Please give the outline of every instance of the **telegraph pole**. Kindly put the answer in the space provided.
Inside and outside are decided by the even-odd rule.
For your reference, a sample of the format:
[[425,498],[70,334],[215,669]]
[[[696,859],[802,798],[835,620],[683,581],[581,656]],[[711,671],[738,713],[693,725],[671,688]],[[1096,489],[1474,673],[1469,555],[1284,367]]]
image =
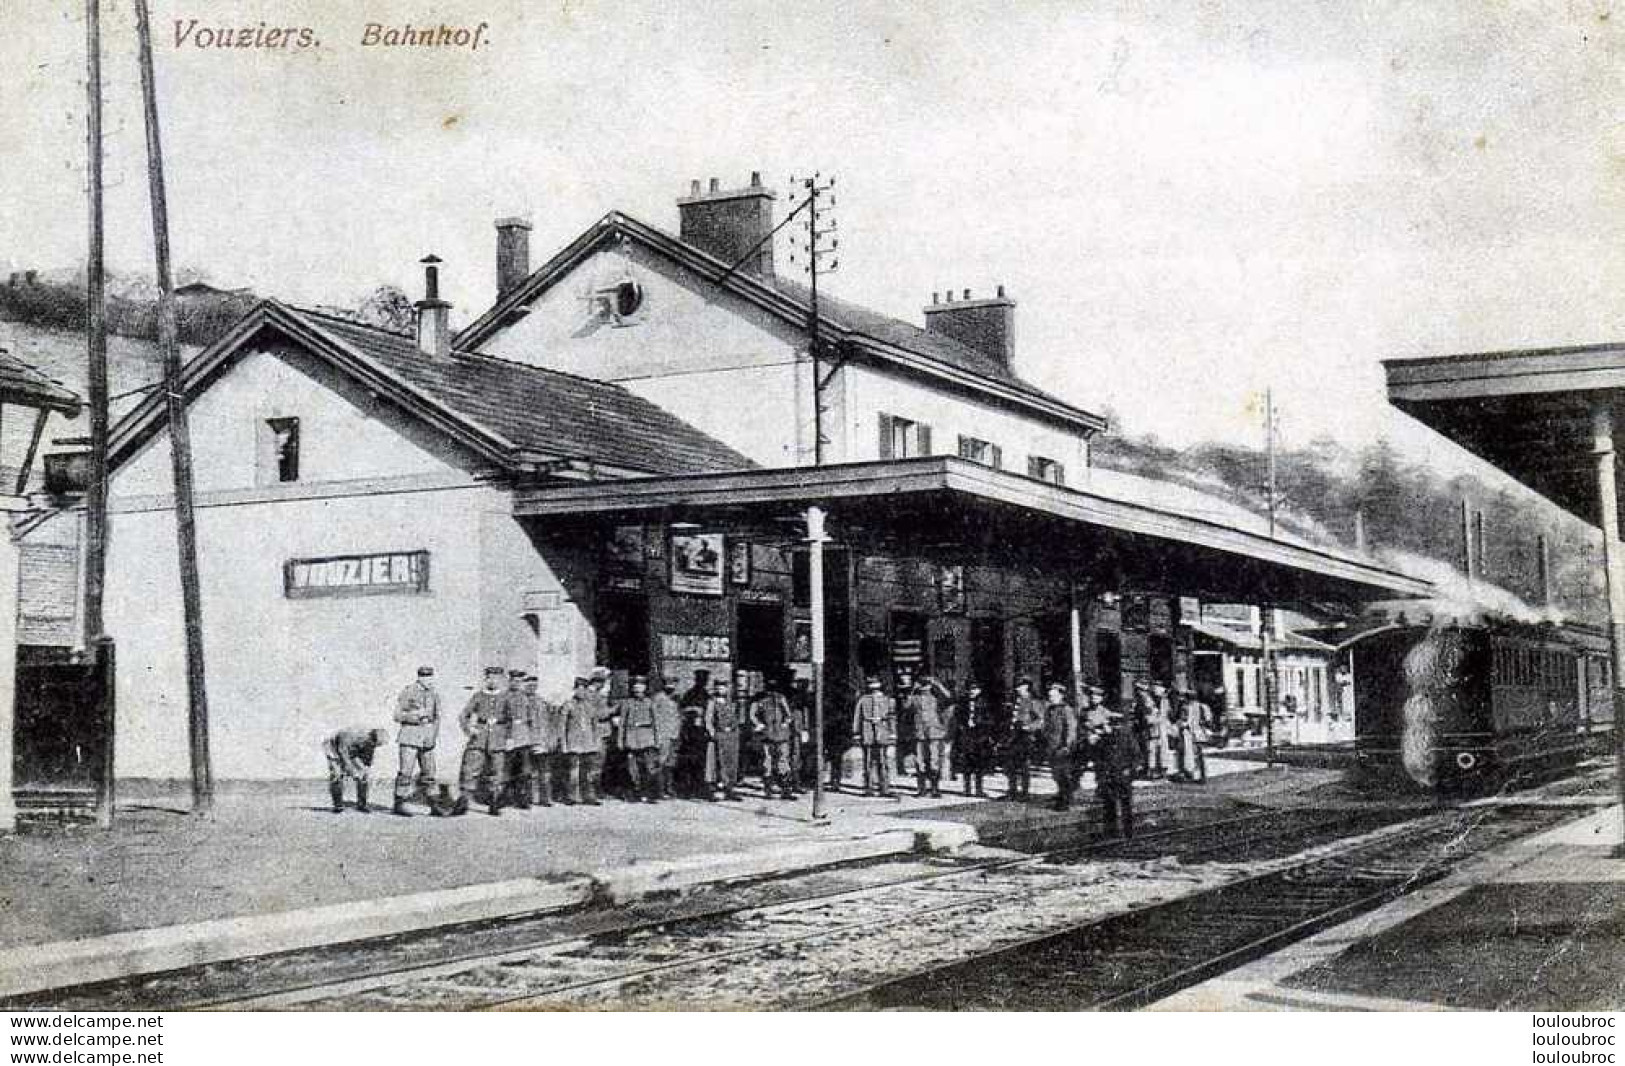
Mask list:
[[[786,220],[805,209],[806,230],[802,249],[809,274],[809,304],[808,329],[813,411],[813,465],[820,466],[824,461],[824,444],[822,392],[827,383],[822,376],[819,300],[819,279],[822,258],[835,253],[839,240],[830,236],[837,226],[833,220],[821,229],[819,196],[830,193],[829,202],[833,207],[835,176],[824,180],[819,172],[800,181],[792,175],[791,186],[801,185],[806,198],[792,210]],[[824,725],[826,717],[824,675],[826,631],[824,587],[824,546],[828,539],[823,507],[810,506],[806,513],[809,562],[814,749],[816,767],[812,801],[812,819],[825,819],[824,752]],[[839,263],[832,258],[823,271],[833,272]]]
[[[86,320],[89,418],[90,424],[90,471],[85,504],[85,595],[82,643],[93,658],[93,667],[104,684],[113,681],[105,659],[112,653],[104,638],[104,597],[107,532],[107,459],[109,427],[105,296],[104,201],[100,19],[100,0],[86,0],[87,96],[88,249],[86,287]],[[115,763],[115,718],[111,693],[102,692],[102,746],[97,797],[97,823],[104,828],[111,828],[116,804]]]
[[200,586],[193,495],[193,478],[189,432],[184,400],[173,282],[171,271],[166,192],[147,0],[135,0],[148,158],[148,170],[158,289],[158,337],[162,353],[174,484],[178,552],[184,626],[188,703],[188,728],[194,814],[212,816],[214,796],[210,758]]
[[[1274,637],[1275,607],[1267,601],[1263,606],[1260,631],[1265,719],[1266,767],[1273,767],[1275,762],[1274,716],[1278,698],[1278,689],[1273,642]],[[1272,390],[1265,389],[1265,447],[1267,459],[1267,509],[1270,539],[1275,539],[1277,532],[1277,492],[1276,423]]]

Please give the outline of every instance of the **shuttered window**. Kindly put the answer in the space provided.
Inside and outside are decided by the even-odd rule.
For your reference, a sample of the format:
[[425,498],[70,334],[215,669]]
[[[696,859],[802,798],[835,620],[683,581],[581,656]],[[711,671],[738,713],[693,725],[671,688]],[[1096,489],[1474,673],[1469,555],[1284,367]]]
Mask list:
[[1054,484],[1059,485],[1065,485],[1065,474],[1063,465],[1055,460],[1035,455],[1028,458],[1028,476]]
[[882,413],[878,419],[879,432],[878,453],[881,459],[906,458],[931,454],[931,428],[927,424]]

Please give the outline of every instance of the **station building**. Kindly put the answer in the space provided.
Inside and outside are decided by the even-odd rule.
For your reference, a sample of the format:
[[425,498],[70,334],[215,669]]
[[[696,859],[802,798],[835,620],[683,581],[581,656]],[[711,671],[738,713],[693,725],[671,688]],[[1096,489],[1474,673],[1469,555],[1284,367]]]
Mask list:
[[[1162,483],[1092,468],[1089,445],[1106,421],[1026,383],[1016,372],[1014,301],[999,290],[926,303],[923,329],[844,301],[821,300],[819,358],[808,351],[809,292],[773,269],[773,194],[755,181],[740,190],[694,189],[680,201],[677,235],[613,212],[532,271],[524,221],[497,223],[498,302],[453,339],[430,262],[414,338],[266,300],[186,368],[196,472],[204,628],[215,772],[222,778],[310,777],[318,739],[341,724],[387,724],[394,694],[421,662],[433,663],[453,707],[488,663],[535,670],[553,697],[593,665],[673,677],[686,688],[697,672],[764,678],[809,674],[812,621],[805,515],[815,504],[829,514],[824,588],[828,709],[841,714],[865,673],[897,682],[927,670],[953,687],[976,679],[998,697],[1019,677],[1100,682],[1121,699],[1137,677],[1190,681],[1201,601],[1285,604],[1423,595],[1427,585],[1358,557],[1261,531],[1246,513]],[[117,770],[122,777],[182,778],[186,772],[185,674],[163,405],[150,396],[114,429],[107,622],[119,641]]]

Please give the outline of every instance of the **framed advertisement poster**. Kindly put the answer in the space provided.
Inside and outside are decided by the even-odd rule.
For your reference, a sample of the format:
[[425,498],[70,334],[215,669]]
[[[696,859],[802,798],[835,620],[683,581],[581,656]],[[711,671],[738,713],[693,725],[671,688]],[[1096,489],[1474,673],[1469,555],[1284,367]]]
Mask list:
[[674,532],[670,535],[669,566],[669,587],[673,593],[721,597],[724,590],[724,535],[719,533],[682,533]]
[[752,547],[749,541],[738,539],[729,542],[727,546],[728,578],[730,584],[736,586],[747,586],[751,584],[752,576]]
[[964,565],[954,564],[940,566],[937,571],[938,603],[940,612],[944,614],[963,614],[966,609]]

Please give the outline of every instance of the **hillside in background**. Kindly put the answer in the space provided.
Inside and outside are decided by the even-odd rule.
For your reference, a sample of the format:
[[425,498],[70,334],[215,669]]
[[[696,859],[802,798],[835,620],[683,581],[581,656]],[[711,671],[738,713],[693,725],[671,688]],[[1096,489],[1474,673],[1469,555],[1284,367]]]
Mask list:
[[[1383,437],[1356,450],[1330,440],[1319,440],[1303,448],[1283,448],[1277,453],[1278,521],[1284,530],[1313,541],[1350,549],[1356,546],[1356,515],[1363,515],[1366,549],[1421,578],[1450,581],[1450,569],[1460,569],[1463,550],[1461,505],[1464,498],[1485,515],[1483,578],[1518,597],[1529,610],[1489,593],[1474,598],[1498,601],[1507,613],[1534,615],[1541,604],[1537,535],[1546,534],[1552,566],[1553,606],[1568,619],[1600,624],[1604,613],[1597,561],[1601,546],[1595,530],[1569,515],[1554,515],[1552,506],[1531,493],[1500,490],[1473,476],[1445,477],[1401,452]],[[1211,442],[1179,450],[1150,438],[1123,433],[1099,438],[1094,454],[1098,466],[1165,479],[1222,496],[1260,515],[1267,513],[1267,459],[1261,448]]]

